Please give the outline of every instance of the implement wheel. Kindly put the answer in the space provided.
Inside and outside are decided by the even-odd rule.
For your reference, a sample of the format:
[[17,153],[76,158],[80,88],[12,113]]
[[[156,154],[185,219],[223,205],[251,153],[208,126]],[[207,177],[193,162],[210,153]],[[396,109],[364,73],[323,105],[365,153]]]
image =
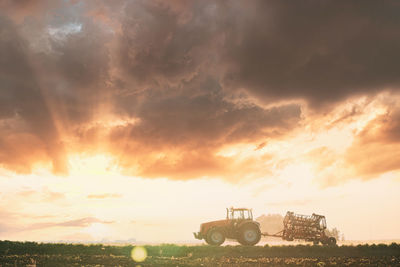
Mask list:
[[328,241],[328,245],[331,246],[336,246],[337,242],[335,237],[329,237]]

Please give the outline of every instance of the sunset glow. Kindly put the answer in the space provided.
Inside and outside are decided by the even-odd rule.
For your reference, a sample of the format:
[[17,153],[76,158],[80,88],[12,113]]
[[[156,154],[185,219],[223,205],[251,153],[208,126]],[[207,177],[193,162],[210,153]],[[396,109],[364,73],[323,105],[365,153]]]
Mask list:
[[400,66],[398,29],[400,16],[387,16],[400,8],[397,4],[362,9],[349,3],[339,8],[334,3],[323,5],[295,4],[293,9],[277,1],[253,1],[251,6],[243,2],[141,0],[129,1],[78,0],[6,1],[0,3],[0,240],[147,242],[170,242],[197,243],[191,232],[197,231],[201,222],[225,218],[225,208],[233,206],[253,208],[255,218],[264,214],[285,214],[288,210],[308,214],[317,213],[326,215],[329,229],[335,227],[349,240],[400,239],[400,202]]

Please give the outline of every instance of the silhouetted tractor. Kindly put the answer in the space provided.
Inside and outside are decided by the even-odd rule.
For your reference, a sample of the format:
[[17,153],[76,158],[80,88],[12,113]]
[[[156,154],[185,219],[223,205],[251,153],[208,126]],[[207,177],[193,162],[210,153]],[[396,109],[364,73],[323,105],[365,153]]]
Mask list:
[[252,210],[244,208],[230,208],[225,210],[227,210],[226,219],[222,220],[208,222],[202,223],[200,227],[200,231],[194,234],[195,238],[199,239],[203,239],[209,244],[218,246],[224,243],[225,239],[232,239],[237,240],[240,244],[250,246],[257,244],[260,240],[261,236],[260,225],[259,223],[253,220]]
[[262,236],[268,236],[279,237],[286,241],[301,240],[312,242],[316,245],[320,243],[324,245],[328,245],[332,246],[336,245],[336,238],[325,235],[326,225],[326,221],[325,216],[316,214],[308,215],[301,215],[288,211],[283,221],[284,229],[276,234],[261,233],[259,223],[253,220],[252,210],[244,208],[231,208],[227,210],[226,219],[202,223],[200,226],[200,231],[194,234],[195,238],[202,240],[203,238],[208,244],[218,246],[224,243],[225,239],[230,239],[237,240],[240,244],[250,246],[256,245],[260,240]]

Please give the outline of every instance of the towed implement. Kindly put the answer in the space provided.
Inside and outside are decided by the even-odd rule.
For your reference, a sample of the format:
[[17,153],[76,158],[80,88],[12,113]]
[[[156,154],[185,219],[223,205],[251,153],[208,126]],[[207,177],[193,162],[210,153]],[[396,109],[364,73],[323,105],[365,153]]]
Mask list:
[[312,215],[304,215],[296,214],[293,212],[288,211],[283,221],[284,229],[278,233],[274,234],[263,233],[264,236],[280,237],[284,240],[290,241],[297,240],[302,240],[312,242],[316,245],[320,243],[324,245],[336,245],[336,240],[334,237],[330,237],[326,235],[325,231],[327,227],[326,222],[325,216],[313,213]]
[[316,214],[309,215],[300,215],[288,211],[283,221],[284,230],[274,234],[262,233],[260,229],[260,223],[253,220],[252,210],[244,208],[228,208],[226,215],[226,219],[208,222],[201,224],[199,232],[194,233],[195,238],[202,240],[203,238],[208,244],[218,246],[224,243],[225,239],[230,239],[237,240],[240,244],[249,246],[256,245],[260,240],[262,236],[269,236],[278,237],[288,241],[299,240],[312,241],[315,245],[320,243],[324,245],[336,245],[336,239],[333,237],[329,237],[325,234],[326,224],[325,216]]

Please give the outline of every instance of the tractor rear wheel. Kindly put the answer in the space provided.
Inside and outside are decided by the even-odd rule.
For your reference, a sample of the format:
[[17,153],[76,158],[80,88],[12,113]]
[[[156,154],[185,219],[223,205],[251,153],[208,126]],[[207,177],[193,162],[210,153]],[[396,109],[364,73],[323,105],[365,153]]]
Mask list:
[[254,224],[247,224],[242,227],[239,230],[238,242],[243,245],[250,246],[256,245],[260,240],[261,238],[261,232],[258,226]]
[[211,245],[218,246],[225,242],[225,237],[224,232],[218,229],[212,229],[210,230],[209,230],[205,239],[208,244]]

